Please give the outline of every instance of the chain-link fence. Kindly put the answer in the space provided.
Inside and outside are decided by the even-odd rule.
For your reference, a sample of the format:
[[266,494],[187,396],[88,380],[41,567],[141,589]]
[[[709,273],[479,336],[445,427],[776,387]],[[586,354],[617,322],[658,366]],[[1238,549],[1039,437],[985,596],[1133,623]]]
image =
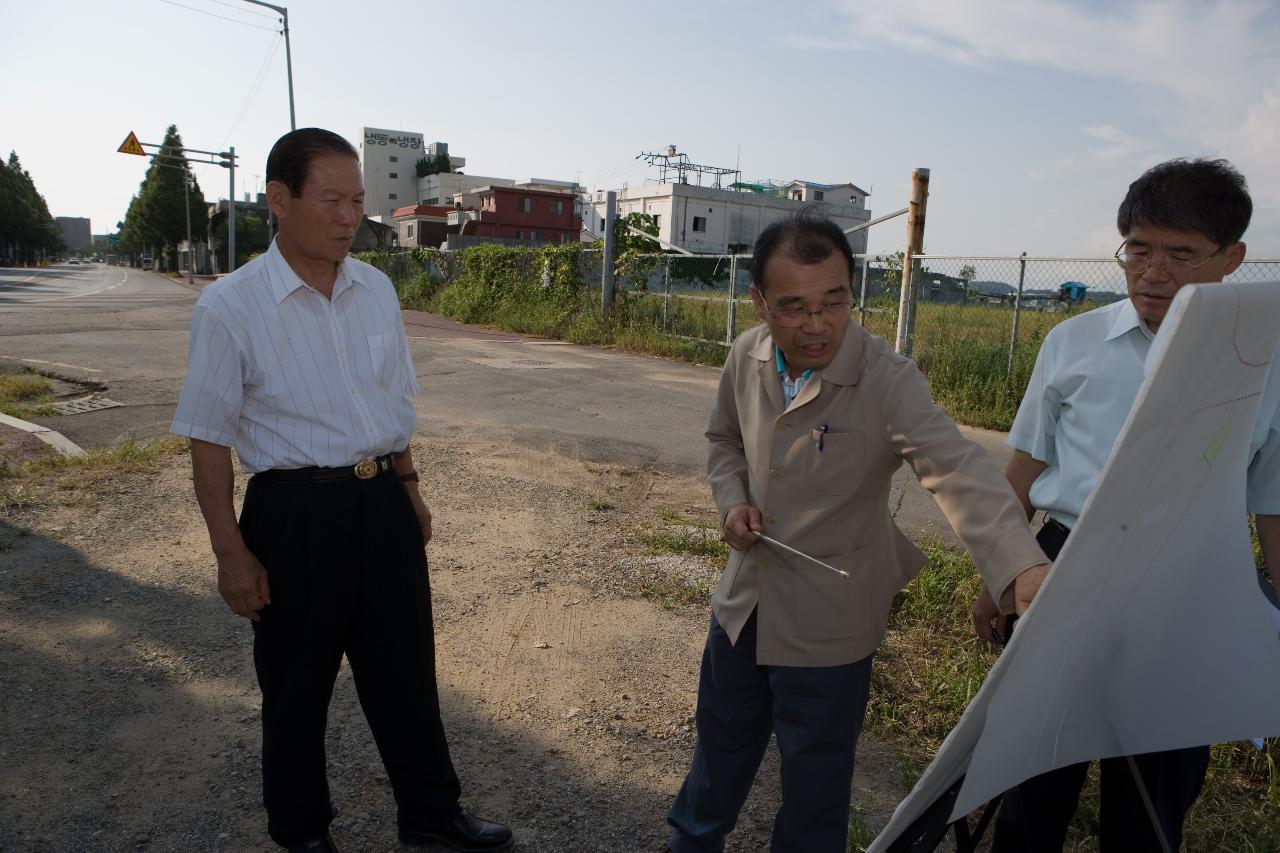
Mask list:
[[[1068,316],[1127,297],[1123,272],[1112,258],[918,255],[914,278],[917,301],[912,351],[917,356],[944,341],[962,337],[1016,348],[1019,339],[1037,346],[1049,329]],[[662,334],[714,345],[731,345],[738,335],[759,323],[749,294],[753,263],[750,255],[708,255],[644,254],[618,258],[615,286],[634,301],[653,303],[647,311]],[[853,316],[874,333],[892,341],[896,338],[901,284],[901,256],[855,255]],[[379,255],[379,264],[394,281],[402,282],[424,274],[444,287],[461,279],[464,269],[460,252],[418,249]],[[532,282],[547,279],[550,267],[537,252],[514,252],[506,256],[515,276]],[[1280,280],[1280,259],[1247,260],[1227,281]],[[602,252],[584,248],[577,255],[577,278],[598,293],[602,280]]]

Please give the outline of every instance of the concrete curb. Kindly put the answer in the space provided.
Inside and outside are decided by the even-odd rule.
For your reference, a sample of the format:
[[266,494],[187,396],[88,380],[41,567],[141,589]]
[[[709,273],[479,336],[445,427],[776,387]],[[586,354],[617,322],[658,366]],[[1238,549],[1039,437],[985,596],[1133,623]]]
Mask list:
[[31,434],[40,440],[67,456],[81,456],[85,451],[60,433],[37,424],[6,415],[0,413],[0,423]]

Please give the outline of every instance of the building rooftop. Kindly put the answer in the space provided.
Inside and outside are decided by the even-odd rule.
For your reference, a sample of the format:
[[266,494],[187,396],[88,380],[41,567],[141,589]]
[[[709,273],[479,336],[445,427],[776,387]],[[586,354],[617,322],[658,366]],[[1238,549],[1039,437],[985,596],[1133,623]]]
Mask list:
[[427,216],[444,217],[455,208],[448,206],[443,206],[419,204],[406,206],[394,209],[391,214],[391,218],[400,218],[412,216]]

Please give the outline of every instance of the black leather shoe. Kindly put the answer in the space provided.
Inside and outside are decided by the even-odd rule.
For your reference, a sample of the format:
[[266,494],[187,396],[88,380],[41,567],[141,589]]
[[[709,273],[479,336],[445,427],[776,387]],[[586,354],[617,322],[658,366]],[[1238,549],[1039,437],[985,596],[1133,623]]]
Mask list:
[[480,851],[501,851],[510,848],[514,836],[506,826],[470,816],[463,812],[449,824],[420,829],[400,829],[399,838],[404,844],[415,845],[437,844],[462,853],[476,853]]
[[333,840],[327,830],[322,835],[297,845],[292,845],[287,849],[292,853],[341,853],[340,849]]

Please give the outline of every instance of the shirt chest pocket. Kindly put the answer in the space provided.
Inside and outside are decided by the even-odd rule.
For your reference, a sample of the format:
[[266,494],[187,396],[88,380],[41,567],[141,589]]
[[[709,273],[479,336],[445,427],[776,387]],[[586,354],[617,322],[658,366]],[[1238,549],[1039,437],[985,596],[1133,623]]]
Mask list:
[[381,388],[390,388],[395,378],[398,359],[396,335],[390,334],[369,335],[368,346],[372,380]]
[[865,432],[844,432],[826,431],[816,428],[809,431],[805,455],[805,482],[809,489],[818,494],[829,495],[849,495],[858,488],[864,468],[867,441]]

